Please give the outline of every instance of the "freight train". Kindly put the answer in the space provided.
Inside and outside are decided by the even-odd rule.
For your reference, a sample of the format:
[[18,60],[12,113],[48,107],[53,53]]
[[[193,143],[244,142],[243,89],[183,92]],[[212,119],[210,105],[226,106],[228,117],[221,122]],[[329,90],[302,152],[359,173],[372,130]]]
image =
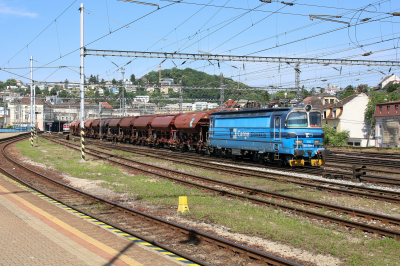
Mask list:
[[[315,166],[325,165],[325,159],[330,150],[323,149],[322,144],[324,135],[321,125],[321,111],[308,105],[300,107],[287,107],[256,109],[247,109],[239,111],[203,111],[187,113],[150,115],[85,120],[84,125],[84,132],[86,137],[103,139],[153,147],[164,147],[183,152],[190,151],[195,151],[199,153],[231,158],[235,160],[239,158],[248,158],[255,161],[275,163],[279,165],[288,165],[292,167],[308,165]],[[80,121],[73,121],[70,126],[71,134],[78,136],[81,134],[81,128]]]

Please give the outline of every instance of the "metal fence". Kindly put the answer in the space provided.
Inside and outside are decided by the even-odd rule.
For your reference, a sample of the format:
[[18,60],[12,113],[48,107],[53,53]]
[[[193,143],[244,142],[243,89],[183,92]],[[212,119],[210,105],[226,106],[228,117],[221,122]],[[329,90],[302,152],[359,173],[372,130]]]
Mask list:
[[9,132],[25,132],[30,131],[30,127],[15,127],[13,128],[0,128],[0,133]]

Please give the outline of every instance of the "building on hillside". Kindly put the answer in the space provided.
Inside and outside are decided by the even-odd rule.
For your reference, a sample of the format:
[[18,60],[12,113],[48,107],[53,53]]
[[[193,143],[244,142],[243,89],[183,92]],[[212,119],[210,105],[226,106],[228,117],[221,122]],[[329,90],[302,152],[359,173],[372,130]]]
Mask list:
[[323,125],[326,124],[330,125],[338,131],[349,131],[348,145],[359,146],[366,147],[369,131],[369,127],[366,122],[364,114],[368,104],[369,100],[368,96],[363,93],[359,94],[354,94],[345,98],[342,100],[333,104],[331,104],[325,107],[323,113]]
[[150,96],[146,95],[147,96],[139,96],[141,95],[137,96],[134,98],[134,102],[139,102],[148,103],[149,101]]
[[393,73],[393,74],[384,78],[383,79],[375,88],[374,91],[385,91],[390,84],[396,83],[400,83],[400,80],[398,76],[397,78],[397,75]]
[[6,89],[8,90],[12,90],[17,89],[20,87],[16,86],[7,86]]
[[133,82],[129,79],[121,79],[122,84],[125,85],[133,85]]
[[168,94],[169,92],[169,88],[167,87],[160,87],[160,93],[163,94]]
[[109,89],[110,93],[111,93],[115,95],[119,93],[119,89],[116,87],[112,87]]
[[47,96],[45,97],[46,101],[52,104],[52,105],[57,104],[59,104],[63,102],[61,98],[60,100],[56,95],[54,96]]
[[96,92],[97,90],[100,96],[104,96],[104,89],[100,87],[97,87],[95,90]]
[[376,122],[375,127],[375,147],[399,147],[400,145],[399,131],[400,125],[400,111],[399,107],[400,105],[400,101],[395,101],[378,104],[376,106],[374,116]]
[[126,88],[126,92],[131,92],[136,93],[137,89],[137,86],[135,85],[130,85],[132,86],[127,86]]
[[312,107],[319,108],[321,111],[322,112],[326,106],[336,103],[340,100],[335,96],[328,93],[320,93],[313,96],[309,96],[304,99],[303,102],[304,104],[308,104],[312,106]]
[[155,88],[153,87],[147,87],[146,90],[146,92],[150,93],[154,93],[155,92]]

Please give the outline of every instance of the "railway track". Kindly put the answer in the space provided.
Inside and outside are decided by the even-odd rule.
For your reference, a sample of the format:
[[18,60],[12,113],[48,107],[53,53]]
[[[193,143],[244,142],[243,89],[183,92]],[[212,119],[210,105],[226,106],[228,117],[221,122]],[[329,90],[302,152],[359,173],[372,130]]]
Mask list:
[[[204,257],[210,260],[217,257],[221,263],[217,265],[230,265],[232,256],[242,256],[246,262],[258,262],[262,265],[299,265],[293,262],[244,246],[238,244],[198,230],[177,224],[96,196],[82,191],[62,183],[24,166],[8,156],[6,151],[8,146],[12,143],[22,139],[18,138],[11,141],[3,141],[0,145],[2,152],[0,159],[1,163],[0,171],[5,175],[67,206],[87,215],[91,216],[120,230],[149,242],[155,245],[174,253],[200,265],[209,265],[208,263],[194,258],[200,254]],[[188,244],[193,242],[205,244],[200,246],[196,245],[193,249],[188,249]],[[212,251],[203,247],[208,245],[213,247]],[[219,253],[223,250],[223,254]]]
[[[197,154],[190,154],[186,153],[182,155],[165,151],[158,151],[153,149],[139,148],[132,149],[132,146],[125,147],[121,146],[114,146],[107,145],[97,142],[94,144],[105,149],[115,149],[138,154],[154,158],[166,160],[171,162],[184,164],[212,171],[216,171],[238,176],[249,176],[267,179],[279,182],[294,184],[303,187],[308,187],[332,193],[367,198],[398,204],[400,203],[400,193],[386,190],[350,185],[339,184],[335,182],[318,180],[297,176],[282,173],[282,168],[272,167],[269,169],[279,170],[279,173],[274,173],[253,169],[245,169],[240,166],[250,166],[246,163],[235,163],[235,165],[225,163],[225,165],[217,164],[213,164],[201,162]],[[295,173],[297,173],[292,169],[287,169]],[[310,170],[317,170],[315,169],[307,169]],[[309,174],[313,172],[306,172]]]
[[381,167],[385,167],[395,169],[399,169],[400,171],[400,161],[398,160],[382,159],[374,158],[372,161],[371,158],[362,158],[366,156],[360,155],[350,155],[338,153],[332,153],[332,154],[328,156],[336,163],[351,164],[362,164],[368,166]]
[[[132,169],[161,178],[168,179],[186,186],[193,187],[216,194],[230,198],[238,199],[254,203],[255,204],[268,206],[281,209],[300,216],[340,225],[349,230],[359,230],[363,232],[380,236],[392,237],[400,241],[400,232],[392,229],[387,229],[381,226],[390,226],[393,228],[400,228],[400,218],[392,217],[341,206],[319,202],[267,191],[243,186],[178,171],[149,164],[126,158],[91,148],[86,148],[85,151],[91,155],[121,166]],[[349,220],[308,210],[304,208],[300,208],[278,203],[277,202],[263,199],[268,198],[283,200],[290,203],[319,209],[323,208],[336,214],[349,215],[365,221],[373,221],[380,224],[380,226],[371,225],[366,222],[363,223]],[[53,140],[52,141],[75,149],[79,149],[79,145]],[[129,164],[120,161],[122,160],[131,163]],[[207,186],[203,184],[209,184],[214,186]],[[227,189],[221,189],[220,187],[229,188]],[[230,192],[233,190],[240,193]],[[101,157],[99,154],[105,155]],[[110,159],[117,158],[118,160]],[[253,195],[248,196],[244,194]]]
[[[353,176],[353,173],[348,171],[332,170],[324,170],[324,168],[306,167],[293,169],[288,167],[287,168],[277,167],[273,165],[268,165],[268,167],[265,167],[261,164],[248,161],[235,161],[234,163],[235,165],[246,166],[263,167],[266,169],[271,169],[279,171],[285,171],[289,172],[306,174],[324,176],[330,176],[334,179],[352,180]],[[378,184],[388,186],[396,186],[400,187],[400,178],[375,175],[370,174],[362,175],[362,181],[367,183]],[[151,153],[168,156],[172,154],[174,157],[186,159],[191,156],[190,160],[196,160],[198,163],[203,157],[199,157],[199,155],[188,152],[181,156],[177,155],[178,153],[172,153],[168,150],[158,149],[151,149]],[[232,164],[233,162],[229,159],[220,158],[212,157],[208,156],[208,158],[215,162],[221,163]],[[332,167],[344,169],[351,169],[351,167],[333,166],[332,166]],[[98,143],[95,145],[99,145],[99,141],[92,141],[90,140],[85,143]],[[128,145],[131,147],[135,147],[135,151],[144,147]],[[360,163],[355,163],[356,165],[360,165]]]

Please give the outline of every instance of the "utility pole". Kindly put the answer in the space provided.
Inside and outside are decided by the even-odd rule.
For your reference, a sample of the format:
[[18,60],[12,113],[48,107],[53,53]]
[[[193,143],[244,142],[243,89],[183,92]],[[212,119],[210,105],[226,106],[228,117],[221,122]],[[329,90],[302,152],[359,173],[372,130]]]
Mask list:
[[102,130],[101,132],[102,128],[101,127],[102,123],[101,119],[102,107],[102,102],[99,102],[99,116],[100,120],[99,129],[99,135],[100,133],[99,138],[101,142],[102,139]]
[[182,113],[183,113],[183,100],[182,93],[183,95],[182,88],[182,80],[179,80],[179,85],[180,83],[179,90],[179,112]]
[[80,8],[80,60],[80,95],[81,101],[80,105],[81,117],[81,124],[80,122],[81,130],[81,161],[85,161],[85,148],[84,133],[85,135],[84,128],[84,81],[85,83],[84,77],[85,79],[84,70],[84,5],[85,4],[81,3]]
[[122,74],[123,85],[122,92],[122,116],[125,116],[125,103],[124,92],[125,88],[124,84],[125,84],[124,78],[125,68],[121,67],[120,70],[120,71]]
[[223,79],[223,74],[221,71],[220,76],[220,96],[221,110],[224,110],[224,87],[223,81],[224,77]]
[[31,147],[33,147],[33,91],[34,87],[33,82],[33,57],[32,55],[30,59],[31,73],[31,78],[30,95],[30,108],[31,106],[30,114],[30,118],[31,136],[30,140],[31,144]]
[[295,80],[296,94],[296,100],[297,104],[300,104],[302,101],[301,93],[300,82],[300,63],[296,63],[295,70]]

